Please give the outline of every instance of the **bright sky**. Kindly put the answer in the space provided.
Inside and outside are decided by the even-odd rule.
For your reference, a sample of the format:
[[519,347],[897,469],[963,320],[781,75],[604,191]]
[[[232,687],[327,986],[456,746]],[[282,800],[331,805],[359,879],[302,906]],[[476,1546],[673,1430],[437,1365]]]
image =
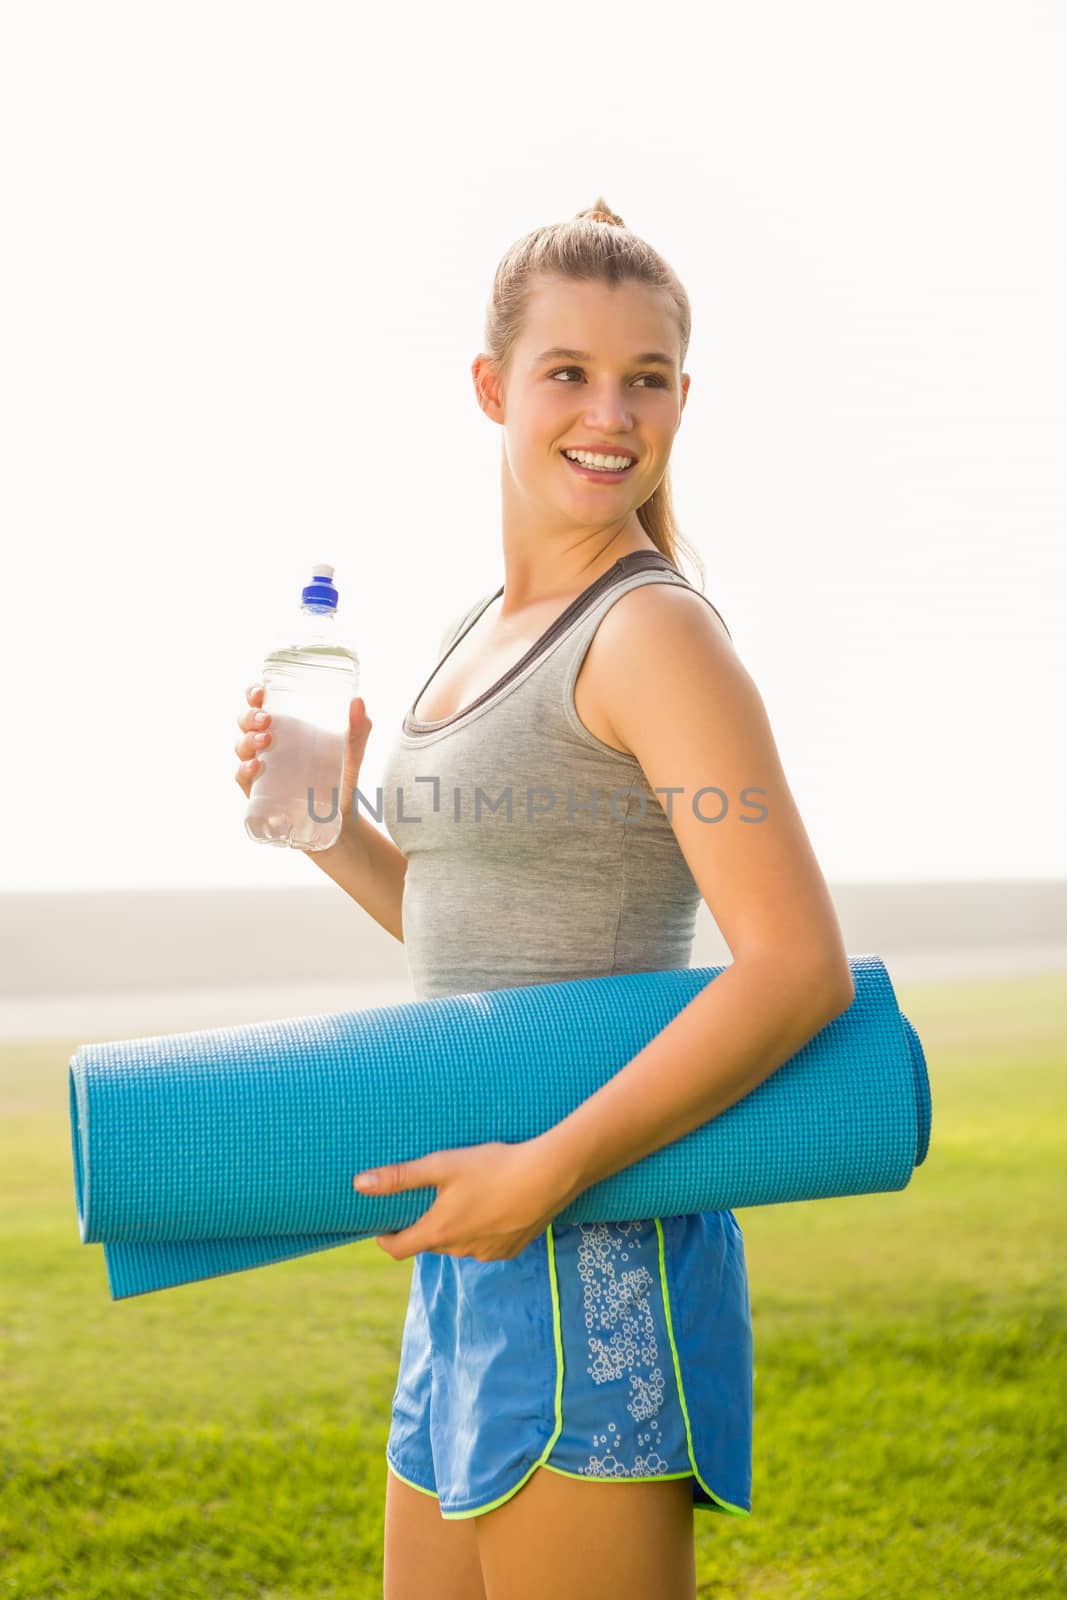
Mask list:
[[521,233],[589,206],[599,194],[674,265],[692,300],[691,389],[671,468],[680,523],[705,560],[707,586],[765,700],[790,782],[827,878],[881,880],[1066,875],[1067,331],[1067,12],[1049,4],[621,5],[598,23],[576,23],[573,7],[466,4],[459,34],[454,9],[213,3],[8,6],[0,28],[0,192],[5,228],[0,305],[0,506],[5,748],[3,887],[18,890],[318,882],[313,863],[247,839],[232,744],[275,619],[322,559],[333,563],[374,729],[360,787],[373,794],[394,727],[430,668],[444,623],[501,579],[498,430],[477,408],[469,373],[497,260]]

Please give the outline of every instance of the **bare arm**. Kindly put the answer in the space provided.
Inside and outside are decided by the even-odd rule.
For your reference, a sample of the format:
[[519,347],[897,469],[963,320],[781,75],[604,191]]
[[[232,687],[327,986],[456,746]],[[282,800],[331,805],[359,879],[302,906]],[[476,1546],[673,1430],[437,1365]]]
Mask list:
[[[341,793],[344,821],[341,835],[334,845],[324,851],[310,852],[312,860],[384,928],[403,943],[402,904],[407,858],[388,836],[361,814],[353,821],[351,815],[351,796],[372,724],[359,700],[359,711],[353,704],[349,747]],[[448,625],[438,647],[438,657],[442,656],[470,611],[466,611]]]
[[407,861],[404,855],[388,836],[381,832],[362,814],[354,821],[346,815],[338,841],[326,850],[309,852],[310,858],[376,921],[399,941],[403,942],[402,916],[401,911]]
[[[566,1203],[592,1184],[702,1125],[752,1091],[852,1002],[854,985],[833,903],[786,781],[762,699],[724,631],[699,596],[649,584],[621,598],[608,612],[588,651],[591,687],[621,746],[632,751],[653,789],[681,786],[668,819],[699,888],[731,950],[734,962],[694,997],[630,1062],[569,1115],[535,1140]],[[715,786],[729,798],[729,812],[718,821],[719,796],[704,786]]]
[[703,1125],[751,1092],[851,1003],[852,994],[840,974],[768,953],[737,960],[696,995],[633,1059],[572,1113],[534,1140],[544,1152],[545,1169],[559,1186],[562,1206],[568,1204],[588,1187]]

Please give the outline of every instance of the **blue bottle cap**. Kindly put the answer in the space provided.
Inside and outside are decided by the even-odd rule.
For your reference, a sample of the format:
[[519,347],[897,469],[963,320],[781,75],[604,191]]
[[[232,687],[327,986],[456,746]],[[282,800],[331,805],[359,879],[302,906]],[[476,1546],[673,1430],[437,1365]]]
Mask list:
[[312,582],[302,589],[302,603],[335,610],[338,602],[338,593],[332,582],[335,568],[328,564],[317,564],[313,569]]

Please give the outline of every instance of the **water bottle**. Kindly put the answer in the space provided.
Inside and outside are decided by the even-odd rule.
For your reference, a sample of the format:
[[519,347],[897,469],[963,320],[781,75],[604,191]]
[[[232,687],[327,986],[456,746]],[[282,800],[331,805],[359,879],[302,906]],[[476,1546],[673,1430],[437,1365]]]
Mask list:
[[261,678],[264,685],[262,709],[271,715],[271,745],[260,757],[262,767],[250,786],[244,829],[253,840],[313,852],[329,848],[340,835],[344,820],[338,804],[347,744],[350,702],[359,687],[359,656],[337,634],[338,591],[333,584],[334,566],[320,563],[313,568],[312,582],[301,590],[301,605],[264,661]]

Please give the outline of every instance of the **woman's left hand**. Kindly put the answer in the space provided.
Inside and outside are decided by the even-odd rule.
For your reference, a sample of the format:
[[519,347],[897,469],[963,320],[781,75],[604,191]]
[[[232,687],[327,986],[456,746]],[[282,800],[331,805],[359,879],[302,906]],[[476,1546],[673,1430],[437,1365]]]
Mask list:
[[365,1172],[353,1178],[354,1189],[379,1196],[427,1186],[437,1186],[436,1200],[409,1228],[379,1236],[374,1241],[397,1261],[421,1251],[473,1258],[482,1261],[514,1258],[539,1235],[571,1199],[537,1138],[518,1143],[495,1142],[431,1152],[422,1157],[373,1169],[378,1181],[373,1187],[364,1185]]

